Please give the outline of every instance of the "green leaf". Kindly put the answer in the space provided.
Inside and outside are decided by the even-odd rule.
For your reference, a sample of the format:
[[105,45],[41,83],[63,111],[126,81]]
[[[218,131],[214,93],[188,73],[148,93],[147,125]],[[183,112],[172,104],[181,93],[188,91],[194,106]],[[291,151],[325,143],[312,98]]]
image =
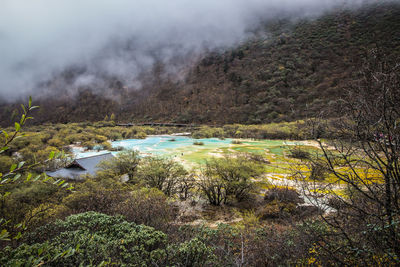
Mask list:
[[45,174],[44,173],[44,178],[43,182],[45,182],[51,179],[51,177],[50,177]]
[[7,140],[9,137],[8,133],[4,130],[3,129],[2,133]]
[[20,125],[23,125],[24,123],[25,117],[26,117],[24,113],[21,117],[20,121]]
[[40,179],[41,175],[37,175],[33,180],[34,181],[38,181]]
[[10,219],[8,220],[1,219],[2,226],[8,225],[11,221]]
[[63,252],[59,252],[61,253],[58,253],[54,256],[52,260],[55,260],[59,258],[59,257],[63,255]]
[[20,232],[18,232],[17,236],[14,237],[15,240],[17,240],[21,238],[22,237],[22,233]]
[[12,164],[10,168],[10,172],[12,172],[17,168],[17,164]]
[[15,122],[15,129],[17,133],[19,131],[21,127],[19,123]]
[[32,107],[28,109],[31,110],[39,108],[39,106],[32,106]]
[[9,241],[11,239],[7,238],[9,237],[9,234],[7,230],[5,229],[3,229],[0,233],[0,240],[5,240]]
[[7,173],[3,175],[3,178],[5,178],[12,175],[12,173]]
[[18,180],[21,176],[21,174],[18,174],[14,176],[13,181],[14,181]]
[[26,115],[27,112],[25,106],[22,104],[21,103],[21,107]]
[[54,158],[55,152],[53,151],[52,150],[48,158],[50,160]]
[[26,179],[27,183],[32,177],[32,173],[28,173]]
[[61,257],[63,257],[70,252],[72,248],[67,249],[69,250],[64,251],[61,255]]
[[29,96],[29,100],[28,107],[31,108],[32,104],[32,98],[33,97]]
[[22,161],[20,163],[19,161],[18,168],[19,170],[25,163],[26,162]]

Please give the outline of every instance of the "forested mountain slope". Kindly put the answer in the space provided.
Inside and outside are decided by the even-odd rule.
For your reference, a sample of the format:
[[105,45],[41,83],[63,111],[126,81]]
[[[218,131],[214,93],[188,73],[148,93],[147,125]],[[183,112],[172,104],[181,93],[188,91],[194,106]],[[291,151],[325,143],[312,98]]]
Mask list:
[[336,100],[342,96],[351,81],[355,79],[362,64],[362,60],[370,49],[379,48],[395,58],[400,56],[400,10],[399,5],[388,7],[375,7],[355,13],[345,12],[328,15],[314,21],[305,21],[292,25],[284,21],[269,27],[268,32],[272,31],[272,37],[249,42],[232,51],[208,56],[192,71],[184,83],[173,85],[165,84],[150,96],[136,111],[139,115],[147,115],[157,119],[172,118],[185,123],[189,121],[227,123],[257,123],[286,120],[291,120],[312,116],[327,104],[334,104]]
[[[350,83],[355,80],[366,56],[371,50],[376,49],[392,60],[398,60],[400,53],[400,4],[391,3],[370,6],[358,11],[336,11],[313,20],[292,21],[282,20],[264,24],[264,28],[258,30],[254,38],[229,51],[210,52],[186,72],[185,79],[175,80],[166,78],[162,73],[167,66],[157,66],[154,71],[143,76],[143,86],[141,90],[127,90],[120,81],[110,78],[108,86],[111,97],[98,94],[85,88],[80,88],[78,94],[72,97],[48,97],[38,102],[42,107],[34,122],[41,123],[46,121],[61,122],[93,120],[99,120],[114,113],[118,121],[167,121],[215,124],[234,123],[262,123],[294,120],[313,116],[328,105],[334,105],[350,87]],[[13,110],[13,105],[4,105],[1,112],[2,122],[8,120],[6,116]],[[74,71],[64,73],[66,77],[77,75]]]

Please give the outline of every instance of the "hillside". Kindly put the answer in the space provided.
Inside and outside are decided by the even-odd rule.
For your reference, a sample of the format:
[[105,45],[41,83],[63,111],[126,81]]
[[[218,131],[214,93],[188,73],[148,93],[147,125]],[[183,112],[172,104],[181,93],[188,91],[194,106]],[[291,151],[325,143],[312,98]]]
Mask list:
[[[169,121],[186,123],[190,122],[211,124],[240,123],[252,124],[272,122],[289,121],[313,116],[322,109],[335,103],[346,91],[357,76],[364,59],[371,49],[378,49],[388,58],[395,60],[400,57],[400,4],[381,4],[367,7],[357,11],[336,11],[314,20],[305,20],[293,22],[284,20],[267,23],[257,31],[256,37],[229,51],[211,52],[188,70],[184,80],[168,80],[160,74],[165,66],[158,66],[152,73],[143,75],[143,88],[139,90],[127,90],[121,82],[111,77],[107,86],[112,97],[99,95],[86,88],[79,88],[77,96],[59,95],[37,100],[42,108],[35,118],[36,123],[46,122],[97,121],[114,113],[119,121]],[[0,114],[2,123],[9,121],[9,113],[17,106],[4,104]],[[65,73],[63,79],[71,78],[80,71],[74,70]]]
[[171,85],[165,84],[145,101],[143,105],[136,109],[136,113],[142,116],[147,115],[156,119],[172,118],[181,122],[193,121],[207,123],[215,122],[220,123],[258,123],[296,119],[312,116],[328,103],[333,104],[335,100],[342,96],[351,81],[356,77],[364,56],[371,49],[378,47],[384,50],[394,58],[400,56],[400,6],[382,7],[371,8],[354,14],[347,12],[328,15],[314,21],[304,21],[293,25],[284,21],[269,27],[268,32],[272,31],[272,37],[249,42],[234,50],[220,54],[211,55],[204,59],[190,74],[184,83]]

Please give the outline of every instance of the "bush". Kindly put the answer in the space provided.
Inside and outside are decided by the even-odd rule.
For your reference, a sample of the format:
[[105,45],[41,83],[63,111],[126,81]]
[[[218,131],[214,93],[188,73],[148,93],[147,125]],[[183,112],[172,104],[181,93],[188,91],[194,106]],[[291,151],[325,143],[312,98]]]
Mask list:
[[107,137],[100,135],[98,135],[98,134],[94,136],[94,140],[98,143],[102,143],[107,141]]
[[262,208],[257,211],[257,215],[262,219],[274,219],[279,218],[281,219],[288,218],[299,213],[305,214],[305,212],[301,210],[298,210],[297,205],[304,202],[299,193],[294,189],[287,187],[274,187],[265,192],[264,199],[266,203]]
[[[148,266],[158,262],[166,256],[165,250],[167,237],[163,232],[157,231],[150,227],[128,222],[119,216],[114,217],[99,213],[93,212],[89,212],[70,216],[63,221],[58,221],[39,228],[24,239],[26,243],[15,249],[8,248],[1,252],[0,257],[0,262],[2,266],[12,266],[26,263],[33,259],[39,259],[48,266],[67,266],[90,265],[98,265],[107,262],[119,265],[130,264],[134,264],[137,266]],[[75,249],[74,253],[66,257],[55,257],[59,253],[71,249]],[[40,247],[46,243],[48,242],[48,250],[40,252]]]
[[89,150],[92,150],[96,145],[97,144],[92,141],[86,141],[82,143],[82,146]]
[[[59,220],[41,227],[23,238],[24,243],[15,249],[7,247],[0,252],[0,265],[5,266],[86,266],[103,265],[136,266],[224,266],[228,261],[230,265],[235,261],[230,258],[237,250],[234,244],[227,245],[235,238],[230,227],[219,227],[218,231],[210,229],[200,229],[194,232],[194,236],[187,231],[179,230],[177,234],[185,237],[181,242],[177,241],[168,243],[168,237],[164,232],[158,231],[151,227],[128,222],[122,216],[110,216],[95,212],[88,212],[70,216],[63,221]],[[217,254],[218,248],[217,243],[221,243],[235,249],[227,255]]]
[[148,187],[153,187],[158,189],[165,193],[167,196],[171,196],[177,192],[177,187],[181,179],[183,179],[188,173],[181,164],[173,160],[160,157],[148,157],[143,159],[138,168],[137,175],[138,180],[144,183]]
[[144,132],[139,132],[135,137],[135,138],[140,139],[146,139],[147,138],[147,134]]
[[[27,220],[28,226],[33,216],[32,210],[43,203],[50,203],[54,201],[57,195],[61,195],[62,189],[59,193],[59,188],[53,184],[39,183],[22,183],[11,186],[2,187],[0,193],[2,196],[7,191],[12,193],[7,197],[0,196],[1,203],[0,208],[1,218],[6,218],[10,221],[8,227]],[[11,233],[14,229],[9,229]]]
[[326,179],[327,173],[326,169],[321,161],[316,161],[318,162],[312,162],[311,164],[311,168],[310,179],[315,180],[322,181]]
[[268,219],[287,218],[294,214],[296,210],[296,204],[292,203],[282,203],[276,200],[270,202],[258,211],[257,214],[260,218],[264,220]]
[[280,202],[289,203],[295,203],[295,204],[304,202],[304,201],[301,197],[300,199],[300,194],[294,189],[287,187],[275,187],[273,188],[268,190],[265,194],[264,198],[267,202],[271,202],[275,200]]
[[310,153],[304,150],[297,146],[290,150],[290,152],[289,156],[293,158],[300,159],[310,159]]
[[149,129],[144,129],[140,127],[132,127],[128,129],[123,133],[123,137],[125,138],[136,139],[144,139],[148,136],[147,135],[146,131],[151,133],[153,131],[149,131]]
[[195,141],[193,144],[193,145],[197,145],[200,146],[204,145],[204,143],[199,141]]
[[138,224],[144,224],[162,230],[166,230],[170,227],[170,222],[174,220],[177,215],[177,211],[162,192],[154,188],[149,189],[147,188],[141,188],[133,191],[122,201],[117,204],[111,214],[121,214],[129,221]]
[[107,161],[101,162],[99,166],[100,170],[97,172],[97,176],[105,178],[110,178],[112,179],[119,178],[123,175],[128,175],[129,181],[134,183],[135,182],[134,178],[136,174],[137,167],[140,161],[139,152],[134,150],[125,150],[115,155],[117,156]]
[[222,179],[205,174],[205,175],[201,176],[198,182],[199,189],[201,190],[206,197],[210,205],[218,206],[225,202],[226,202],[226,194],[225,183]]
[[179,266],[219,266],[215,263],[219,260],[214,254],[214,249],[212,246],[208,246],[201,238],[196,237],[192,239],[180,244],[176,245],[172,245],[169,250],[174,262],[179,263]]
[[149,225],[161,229],[167,229],[170,221],[174,219],[176,215],[176,211],[173,205],[169,203],[167,197],[160,191],[156,189],[138,188],[124,185],[113,180],[87,178],[83,183],[76,184],[75,192],[62,197],[58,202],[52,202],[44,203],[32,210],[32,216],[34,217],[31,221],[32,226],[39,226],[53,221],[57,219],[63,219],[69,215],[74,214],[91,211],[99,212],[110,215],[123,215],[127,220],[136,223]]
[[242,156],[237,157],[227,157],[218,159],[214,158],[206,163],[206,167],[202,171],[203,178],[200,183],[200,188],[207,197],[210,203],[214,205],[220,205],[222,201],[226,203],[231,197],[235,198],[238,202],[245,200],[255,190],[255,184],[251,179],[263,173],[263,166],[257,162],[252,161]]
[[110,142],[106,141],[101,143],[100,142],[100,146],[102,150],[108,150],[108,151],[112,150],[112,146]]
[[7,173],[9,171],[11,166],[14,162],[12,158],[8,156],[0,156],[0,173]]
[[269,160],[268,160],[261,155],[260,154],[250,153],[241,153],[241,156],[248,159],[248,160],[264,164],[270,164]]
[[50,139],[47,143],[49,145],[57,148],[61,148],[62,146],[66,145],[65,141],[62,140],[58,138],[54,138]]

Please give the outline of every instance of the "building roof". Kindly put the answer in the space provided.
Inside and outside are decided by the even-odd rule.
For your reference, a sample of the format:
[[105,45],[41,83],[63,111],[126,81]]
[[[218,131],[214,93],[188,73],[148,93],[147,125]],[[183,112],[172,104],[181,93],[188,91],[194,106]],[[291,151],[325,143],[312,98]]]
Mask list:
[[107,153],[99,155],[76,159],[66,167],[50,172],[46,172],[47,176],[56,177],[74,179],[80,179],[81,176],[87,174],[91,175],[95,175],[99,169],[98,167],[99,163],[103,161],[110,160],[114,156],[110,153]]

